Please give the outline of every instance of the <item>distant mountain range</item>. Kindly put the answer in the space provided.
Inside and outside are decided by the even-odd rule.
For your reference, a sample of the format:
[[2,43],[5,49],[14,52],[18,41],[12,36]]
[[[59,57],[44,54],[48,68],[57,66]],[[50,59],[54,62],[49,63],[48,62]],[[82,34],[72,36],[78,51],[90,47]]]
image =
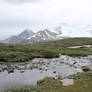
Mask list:
[[90,25],[87,26],[80,29],[81,30],[77,29],[74,29],[66,24],[63,24],[63,26],[58,26],[52,33],[51,31],[47,29],[41,30],[37,32],[36,33],[31,30],[27,29],[25,30],[21,33],[15,36],[9,37],[11,38],[5,39],[3,42],[2,40],[3,43],[16,44],[33,44],[41,42],[45,42],[57,40],[66,38],[77,37],[92,37],[92,26]]
[[32,44],[42,42],[54,41],[55,40],[63,39],[63,37],[57,33],[49,31],[48,29],[41,30],[36,33],[35,33],[31,30],[27,29],[25,30],[21,33],[19,35],[13,36],[3,41],[4,43],[15,44]]

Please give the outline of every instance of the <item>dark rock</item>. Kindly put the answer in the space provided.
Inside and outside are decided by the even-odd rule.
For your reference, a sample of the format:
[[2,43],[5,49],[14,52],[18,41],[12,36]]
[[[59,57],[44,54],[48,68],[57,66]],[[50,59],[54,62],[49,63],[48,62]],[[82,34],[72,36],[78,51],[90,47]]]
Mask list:
[[55,73],[56,73],[56,71],[52,72]]
[[26,71],[20,71],[20,73],[24,73]]
[[90,71],[90,69],[88,67],[84,66],[83,65],[82,70],[85,72]]
[[39,68],[39,70],[42,70],[42,68]]
[[12,67],[11,69],[7,69],[8,73],[14,73],[14,69]]
[[44,70],[47,71],[47,70],[48,69]]
[[18,70],[21,70],[21,68],[17,66],[14,67]]
[[1,70],[0,70],[1,73],[3,71]]
[[78,62],[75,62],[72,64],[76,64]]

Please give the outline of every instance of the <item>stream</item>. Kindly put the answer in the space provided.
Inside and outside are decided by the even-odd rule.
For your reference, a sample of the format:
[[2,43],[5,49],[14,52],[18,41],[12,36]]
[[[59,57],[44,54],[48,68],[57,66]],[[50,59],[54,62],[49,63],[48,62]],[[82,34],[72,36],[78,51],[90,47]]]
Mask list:
[[83,72],[82,66],[83,67],[89,67],[91,71],[92,67],[92,56],[82,57],[71,57],[66,55],[62,55],[58,58],[47,59],[43,58],[36,58],[30,61],[22,63],[6,63],[0,64],[0,92],[1,92],[6,89],[8,88],[20,86],[34,85],[35,86],[37,85],[37,81],[42,79],[46,77],[53,77],[57,79],[60,78],[58,79],[63,79],[69,77],[71,75]]

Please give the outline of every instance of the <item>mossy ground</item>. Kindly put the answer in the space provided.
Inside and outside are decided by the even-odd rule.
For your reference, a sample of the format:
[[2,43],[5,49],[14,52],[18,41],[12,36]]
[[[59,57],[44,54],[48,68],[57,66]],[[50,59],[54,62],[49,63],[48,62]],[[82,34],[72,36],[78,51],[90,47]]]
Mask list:
[[[4,44],[0,44],[0,62],[19,62],[23,61],[23,62],[33,58],[39,57],[44,58],[54,58],[59,57],[59,54],[61,54],[73,56],[83,56],[92,55],[92,48],[66,48],[70,46],[86,45],[92,45],[92,38],[70,38],[72,39],[67,39],[55,41],[52,42],[42,43],[30,45],[16,45]],[[21,53],[21,55],[18,54]],[[15,58],[12,57],[15,56]],[[7,57],[8,57],[9,57],[8,59]],[[6,57],[7,59],[6,61]]]
[[87,73],[81,73],[83,74],[76,75],[76,77],[79,76],[79,79],[76,79],[73,85],[69,86],[63,86],[61,82],[58,80],[53,79],[55,78],[46,78],[42,80],[38,81],[38,83],[37,87],[27,87],[17,88],[13,88],[9,89],[6,91],[4,92],[92,92],[92,74],[91,76]]

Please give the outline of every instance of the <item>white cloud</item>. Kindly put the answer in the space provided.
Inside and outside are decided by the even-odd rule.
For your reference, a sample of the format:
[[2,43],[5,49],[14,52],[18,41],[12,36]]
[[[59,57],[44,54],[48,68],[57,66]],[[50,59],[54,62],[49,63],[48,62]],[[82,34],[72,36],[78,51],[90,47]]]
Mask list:
[[31,3],[29,2],[33,3],[37,3],[47,1],[49,0],[1,0],[9,3],[12,3],[19,4],[17,3],[21,4],[26,3]]
[[[50,29],[54,29],[55,26],[59,23],[64,22],[62,21],[67,22],[73,24],[74,26],[84,24],[92,24],[92,0],[1,0],[0,3],[0,33],[2,36],[0,39],[3,38],[8,37],[8,36],[22,31],[22,29],[29,28],[34,30],[37,31],[42,28],[46,28],[46,27]],[[7,37],[5,34],[6,31]]]

